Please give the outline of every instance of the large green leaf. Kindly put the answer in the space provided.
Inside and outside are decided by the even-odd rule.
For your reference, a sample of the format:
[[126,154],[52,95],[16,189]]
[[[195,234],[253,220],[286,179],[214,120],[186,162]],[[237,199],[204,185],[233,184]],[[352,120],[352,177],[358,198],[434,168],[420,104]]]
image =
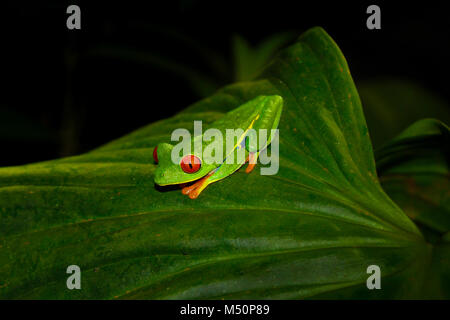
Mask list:
[[256,47],[252,47],[242,36],[235,35],[232,40],[232,47],[234,70],[234,79],[237,81],[247,81],[253,79],[254,76],[258,74],[265,65],[275,53],[289,42],[295,39],[295,35],[290,32],[284,32],[269,36]]
[[390,142],[377,151],[377,165],[380,178],[383,187],[390,196],[403,210],[406,214],[426,229],[442,235],[450,230],[450,191],[449,168],[450,156],[449,152],[450,140],[450,133],[448,127],[441,122],[429,118],[415,123]]
[[408,127],[418,120],[426,118],[436,118],[446,123],[450,123],[450,107],[446,101],[433,92],[428,90],[419,84],[407,79],[388,77],[383,77],[357,82],[357,88],[361,98],[366,119],[373,146],[377,148],[388,142]]
[[[320,28],[314,28],[302,35],[295,44],[281,51],[257,80],[228,86],[172,118],[152,124],[96,150],[80,156],[26,166],[0,169],[0,298],[138,298],[142,299],[213,298],[308,298],[323,297],[358,298],[396,298],[419,297],[425,282],[431,252],[417,227],[385,193],[378,182],[372,149],[359,98],[343,55],[330,37]],[[194,120],[201,119],[209,123],[248,100],[262,94],[280,94],[286,102],[280,123],[280,170],[276,176],[260,176],[258,167],[249,176],[241,170],[224,180],[210,185],[195,201],[183,196],[178,189],[156,189],[153,183],[152,149],[158,142],[168,141],[174,128],[192,128]],[[82,290],[66,289],[66,267],[73,264],[80,265],[82,272]],[[367,267],[374,264],[382,269],[382,290],[367,290]],[[162,105],[149,105],[156,109]]]
[[427,240],[433,247],[433,257],[425,292],[426,296],[430,298],[450,297],[450,175],[449,171],[450,155],[450,131],[446,125],[436,120],[424,119],[412,125],[390,142],[376,151],[377,165],[382,186],[389,195],[422,230]]

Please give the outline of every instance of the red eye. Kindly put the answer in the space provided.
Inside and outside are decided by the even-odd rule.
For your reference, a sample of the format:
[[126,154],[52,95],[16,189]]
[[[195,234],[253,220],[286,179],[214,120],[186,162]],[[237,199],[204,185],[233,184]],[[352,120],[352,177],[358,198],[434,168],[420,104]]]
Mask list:
[[187,155],[182,158],[180,165],[182,170],[186,173],[194,173],[198,171],[200,169],[201,165],[201,161],[197,156],[193,155]]
[[157,165],[158,162],[157,149],[157,148],[156,146],[153,151],[153,157],[154,161]]

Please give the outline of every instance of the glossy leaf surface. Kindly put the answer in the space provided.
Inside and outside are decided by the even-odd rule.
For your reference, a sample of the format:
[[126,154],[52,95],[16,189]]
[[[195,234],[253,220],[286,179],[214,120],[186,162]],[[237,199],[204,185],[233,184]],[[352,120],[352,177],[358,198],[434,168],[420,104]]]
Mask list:
[[[95,299],[123,298],[128,299],[268,298],[281,299],[314,298],[398,298],[419,297],[426,282],[431,251],[415,224],[385,193],[378,182],[373,153],[359,98],[344,57],[330,36],[322,28],[313,28],[301,36],[296,43],[280,52],[257,80],[228,86],[170,119],[157,122],[84,155],[20,167],[0,169],[0,298]],[[259,174],[259,165],[248,175],[242,170],[219,182],[212,184],[195,201],[183,196],[180,190],[155,188],[153,181],[153,147],[160,142],[170,142],[170,133],[177,128],[192,129],[194,120],[203,120],[205,126],[230,110],[257,96],[279,94],[286,101],[280,123],[280,167],[277,175],[263,176]],[[80,266],[82,273],[82,290],[66,289],[66,267],[74,264]],[[369,265],[378,265],[382,272],[382,290],[368,290],[366,284]],[[149,107],[160,108],[149,99]]]

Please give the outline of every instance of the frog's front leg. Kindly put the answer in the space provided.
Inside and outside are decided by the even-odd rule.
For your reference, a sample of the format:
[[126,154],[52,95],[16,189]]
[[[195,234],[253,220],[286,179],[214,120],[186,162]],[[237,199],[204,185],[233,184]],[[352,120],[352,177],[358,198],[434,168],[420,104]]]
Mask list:
[[211,183],[214,181],[209,181],[212,175],[216,172],[218,168],[216,168],[209,173],[204,177],[197,181],[193,184],[182,189],[182,193],[189,196],[189,198],[193,199],[197,198],[200,193]]
[[220,165],[220,166],[213,170],[204,177],[197,181],[192,185],[182,189],[182,193],[189,196],[189,198],[193,199],[197,198],[200,193],[210,184],[217,181],[221,180],[227,177],[239,169],[245,163],[238,163],[232,164],[224,163]]

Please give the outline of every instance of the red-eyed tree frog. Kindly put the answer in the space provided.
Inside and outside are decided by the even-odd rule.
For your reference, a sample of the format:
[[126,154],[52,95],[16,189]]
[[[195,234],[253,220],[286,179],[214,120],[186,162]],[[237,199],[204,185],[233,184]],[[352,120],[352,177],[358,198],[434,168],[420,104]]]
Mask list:
[[[213,142],[204,140],[212,140],[211,136],[205,137],[208,130],[204,133],[193,137],[188,143],[191,147],[192,152],[182,155],[178,154],[180,161],[173,161],[174,146],[167,143],[160,143],[153,151],[154,160],[158,165],[154,175],[154,182],[161,186],[196,182],[183,188],[181,192],[194,200],[209,184],[225,178],[236,171],[247,162],[249,163],[246,172],[250,173],[253,169],[260,153],[271,143],[279,123],[283,107],[283,100],[281,96],[274,95],[270,96],[258,96],[226,114],[221,118],[207,126],[211,129],[216,129]],[[236,134],[230,144],[224,142],[223,138],[219,140],[221,144],[217,149],[217,134],[226,137],[231,128]],[[256,133],[261,132],[261,128],[267,132],[264,139],[257,138]],[[238,161],[243,154],[244,161]],[[211,147],[214,142],[216,149]],[[226,146],[231,145],[231,148]]]

